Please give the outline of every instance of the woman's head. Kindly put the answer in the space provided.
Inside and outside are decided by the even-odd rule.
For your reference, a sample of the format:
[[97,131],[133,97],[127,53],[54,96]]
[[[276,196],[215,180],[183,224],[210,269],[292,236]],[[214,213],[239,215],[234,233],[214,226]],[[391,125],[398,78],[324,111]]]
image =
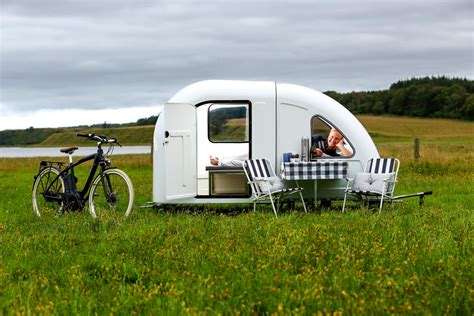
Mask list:
[[333,128],[332,128],[329,134],[328,139],[328,149],[335,149],[338,143],[339,143],[343,140],[343,136],[341,134],[337,129]]

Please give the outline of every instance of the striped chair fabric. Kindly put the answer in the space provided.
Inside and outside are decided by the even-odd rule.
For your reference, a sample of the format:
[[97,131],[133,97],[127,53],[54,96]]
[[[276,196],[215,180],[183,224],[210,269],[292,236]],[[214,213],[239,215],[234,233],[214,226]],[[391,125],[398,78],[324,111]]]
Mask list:
[[[244,161],[244,167],[247,170],[249,179],[248,180],[252,182],[251,185],[252,189],[257,195],[262,193],[266,193],[268,192],[263,192],[257,182],[267,178],[277,177],[269,161],[265,159],[253,159]],[[302,190],[301,188],[289,188],[287,187],[283,189],[277,191],[280,192],[288,192]],[[275,193],[276,191],[272,192]]]
[[269,161],[265,159],[249,159],[251,160],[247,160],[243,163],[246,165],[247,169],[249,172],[250,179],[248,179],[252,181],[256,178],[265,178],[272,177],[276,176],[274,171],[271,166]]
[[367,165],[366,172],[375,174],[390,173],[394,172],[398,159],[392,158],[373,158],[368,161]]
[[266,159],[250,159],[244,161],[243,168],[253,192],[254,212],[255,210],[257,201],[266,199],[270,200],[275,214],[277,216],[277,208],[275,207],[274,200],[278,202],[283,195],[290,195],[294,193],[299,193],[305,212],[307,212],[303,197],[301,192],[303,189],[299,187],[289,188],[285,185],[285,188],[280,189],[273,191],[266,191],[261,189],[259,183],[271,180],[269,178],[278,178],[270,162]]
[[[344,213],[347,197],[349,195],[356,196],[364,202],[368,203],[370,199],[378,198],[380,201],[379,211],[383,210],[382,209],[384,198],[391,202],[393,195],[397,179],[400,162],[395,158],[372,158],[366,162],[365,173],[361,174],[367,178],[372,188],[372,185],[377,186],[371,182],[376,178],[380,181],[383,177],[383,183],[378,182],[379,187],[377,189],[363,190],[358,189],[356,184],[359,174],[356,177],[356,179],[347,179],[347,183],[342,210]],[[384,174],[387,176],[384,178]]]

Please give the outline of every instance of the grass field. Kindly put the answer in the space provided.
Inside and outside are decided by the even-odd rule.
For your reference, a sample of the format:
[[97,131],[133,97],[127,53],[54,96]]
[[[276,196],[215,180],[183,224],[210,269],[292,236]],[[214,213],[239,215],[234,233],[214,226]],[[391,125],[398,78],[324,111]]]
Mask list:
[[[436,121],[452,125],[449,137],[436,137],[431,134],[422,137],[421,160],[414,162],[411,136],[395,141],[389,135],[390,126],[380,127],[377,144],[382,156],[395,156],[401,158],[401,168],[396,195],[432,189],[435,195],[427,197],[424,208],[417,207],[417,200],[386,207],[381,215],[372,210],[361,209],[354,203],[348,213],[340,213],[341,203],[335,203],[332,209],[303,214],[299,211],[284,214],[276,219],[269,208],[261,207],[256,214],[233,207],[182,208],[175,213],[136,208],[128,220],[113,214],[93,220],[87,212],[69,214],[58,218],[35,218],[31,208],[31,186],[39,159],[0,159],[0,306],[3,314],[125,314],[133,313],[200,314],[226,313],[231,314],[398,314],[413,313],[472,315],[474,308],[473,275],[474,135],[463,135],[464,143],[457,141],[463,128],[450,121]],[[139,205],[151,200],[152,169],[149,155],[111,157],[113,162],[132,177]],[[88,170],[82,169],[78,176],[84,175]]]
[[447,143],[472,144],[474,141],[474,123],[465,121],[433,119],[421,118],[402,117],[376,116],[361,115],[357,117],[377,143],[398,142],[402,142],[413,141],[414,137],[426,142],[433,143]]

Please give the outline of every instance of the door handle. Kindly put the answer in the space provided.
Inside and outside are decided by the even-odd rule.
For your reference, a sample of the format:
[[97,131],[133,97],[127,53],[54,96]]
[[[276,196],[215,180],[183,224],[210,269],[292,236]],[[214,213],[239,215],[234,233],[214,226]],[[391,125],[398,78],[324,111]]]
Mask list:
[[164,145],[168,143],[169,143],[169,138],[170,134],[169,131],[165,131],[164,135],[165,137],[165,141],[164,139],[163,145]]

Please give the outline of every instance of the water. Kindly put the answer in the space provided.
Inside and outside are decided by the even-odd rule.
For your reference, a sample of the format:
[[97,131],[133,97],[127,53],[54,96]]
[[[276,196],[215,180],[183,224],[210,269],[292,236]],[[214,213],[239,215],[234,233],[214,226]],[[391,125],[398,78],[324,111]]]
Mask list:
[[[60,152],[60,147],[50,148],[30,148],[0,147],[0,157],[5,158],[11,158],[34,157],[49,157],[68,156],[65,154]],[[151,153],[151,146],[126,146],[120,147],[116,146],[113,151],[113,155],[128,154],[147,154]],[[96,152],[97,147],[81,147],[74,152],[73,156],[78,157],[85,156]],[[104,152],[106,152],[106,147],[104,147]]]

